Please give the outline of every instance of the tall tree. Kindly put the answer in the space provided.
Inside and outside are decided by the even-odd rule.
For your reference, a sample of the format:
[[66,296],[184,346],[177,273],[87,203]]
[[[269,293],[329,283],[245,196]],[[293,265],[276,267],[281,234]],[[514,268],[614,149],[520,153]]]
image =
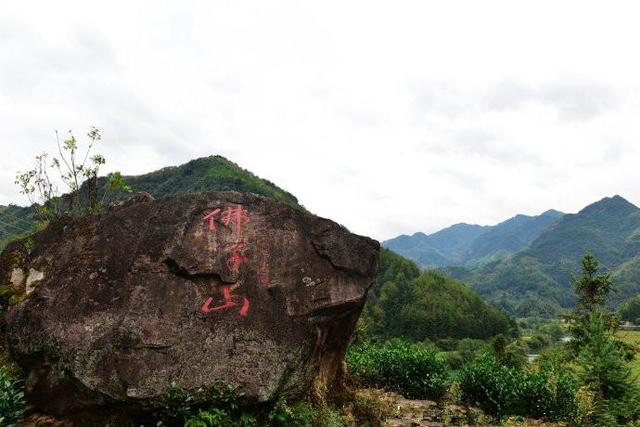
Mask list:
[[592,397],[591,413],[586,422],[592,425],[623,425],[640,417],[638,394],[638,388],[630,374],[631,370],[625,356],[624,345],[614,337],[618,327],[618,320],[607,308],[605,304],[608,296],[615,288],[609,274],[599,272],[599,262],[588,252],[582,259],[582,275],[572,281],[579,300],[573,312],[569,317],[569,331],[572,337],[571,345],[578,368],[578,376],[582,389]]

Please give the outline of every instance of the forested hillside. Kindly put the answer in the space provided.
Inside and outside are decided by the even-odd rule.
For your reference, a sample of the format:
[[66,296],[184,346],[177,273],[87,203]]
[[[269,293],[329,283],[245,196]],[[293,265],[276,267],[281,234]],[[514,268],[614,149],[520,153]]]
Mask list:
[[579,260],[585,252],[590,251],[601,261],[604,269],[611,272],[617,285],[617,292],[612,295],[611,304],[615,305],[640,290],[640,209],[618,195],[598,201],[575,214],[566,215],[544,232],[526,249],[511,257],[474,268],[447,267],[447,273],[466,282],[485,298],[495,302],[506,310],[519,316],[553,316],[575,304],[575,297],[571,289],[571,276],[580,270]]
[[[168,167],[143,175],[125,177],[126,182],[134,192],[147,192],[157,198],[172,195],[186,194],[196,192],[231,190],[242,192],[250,192],[269,197],[288,204],[298,209],[303,209],[296,197],[267,180],[258,177],[221,156],[211,156],[193,160],[180,166]],[[32,215],[33,208],[11,205],[0,207],[0,249],[16,237],[27,234],[35,230],[36,222]],[[108,201],[112,202],[130,197],[129,193],[119,191],[108,195]],[[99,200],[104,196],[106,177],[100,177],[97,182]]]
[[36,222],[32,217],[33,210],[29,207],[23,207],[12,204],[8,206],[0,206],[0,249],[4,248],[11,240],[32,233],[36,228]]
[[[198,192],[231,190],[241,192],[249,192],[269,197],[297,208],[301,208],[296,197],[267,180],[258,177],[254,174],[221,156],[210,156],[192,160],[182,165],[168,167],[142,175],[125,177],[126,183],[136,192],[146,191],[157,198],[172,195],[178,195]],[[98,192],[100,196],[103,192],[106,180],[103,176],[98,181]],[[115,195],[120,198],[129,196],[121,192]]]
[[363,321],[367,334],[379,337],[397,337],[402,336],[418,341],[446,338],[486,338],[500,334],[511,334],[515,328],[513,321],[503,312],[482,300],[475,292],[464,285],[435,271],[421,272],[415,263],[400,256],[387,249],[382,249],[380,255],[380,263],[375,283],[370,293],[363,315]]

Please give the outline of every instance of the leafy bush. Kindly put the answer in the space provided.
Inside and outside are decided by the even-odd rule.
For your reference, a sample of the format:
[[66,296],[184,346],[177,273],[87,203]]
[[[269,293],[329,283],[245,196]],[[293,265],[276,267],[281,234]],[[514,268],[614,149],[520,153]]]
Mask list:
[[469,362],[475,359],[477,355],[484,353],[487,349],[487,344],[485,341],[476,339],[465,338],[458,341],[456,349],[462,358],[464,362]]
[[550,337],[544,334],[536,333],[531,336],[527,342],[528,349],[535,352],[540,351],[549,345],[551,341]]
[[390,390],[396,391],[408,398],[422,398],[441,399],[446,392],[449,382],[447,361],[433,348],[418,344],[414,344],[401,340],[394,340],[380,346],[367,343],[350,347],[346,357],[346,361],[351,375],[355,380],[365,386],[381,387]]
[[452,370],[456,370],[460,369],[463,365],[465,361],[463,357],[459,352],[455,351],[445,352],[444,355],[445,357],[449,366]]
[[187,419],[184,425],[186,427],[225,427],[230,425],[231,421],[230,415],[225,411],[213,407],[211,410],[203,411],[199,411],[198,414]]
[[[212,419],[221,419],[223,413],[228,416],[238,410],[238,404],[244,396],[239,391],[223,382],[219,382],[208,388],[200,388],[193,390],[186,390],[173,384],[165,395],[158,401],[155,413],[157,418],[170,422],[184,422],[191,421],[194,426],[202,426],[201,422],[208,422]],[[225,424],[203,424],[207,426],[216,426]]]
[[314,415],[313,410],[310,406],[305,403],[299,403],[294,406],[288,406],[285,401],[279,400],[275,405],[268,417],[269,425],[275,427],[311,427]]
[[22,420],[25,403],[24,394],[21,386],[18,381],[14,380],[10,374],[4,369],[0,367],[0,425],[5,426],[16,426]]
[[486,354],[479,359],[464,366],[460,375],[460,384],[463,400],[468,403],[480,406],[484,411],[498,417],[506,415],[516,415],[553,420],[567,420],[575,413],[574,400],[576,385],[575,380],[569,373],[535,372],[515,369],[507,367],[501,364],[490,354]]
[[189,418],[184,425],[186,427],[258,427],[258,422],[255,416],[243,412],[239,417],[233,417],[226,411],[215,408],[209,409],[211,410],[200,411],[195,415]]

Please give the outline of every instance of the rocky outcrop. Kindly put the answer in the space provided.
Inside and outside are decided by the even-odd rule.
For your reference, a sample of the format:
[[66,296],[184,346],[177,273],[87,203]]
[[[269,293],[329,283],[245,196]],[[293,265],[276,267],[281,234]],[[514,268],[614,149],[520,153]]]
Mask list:
[[378,242],[352,234],[335,223],[260,196],[230,192],[214,192],[155,200],[143,194],[111,210],[66,223],[55,223],[26,241],[12,243],[0,257],[2,281],[25,295],[24,300],[10,307],[3,319],[6,344],[24,371],[30,403],[54,415],[80,413],[91,408],[120,408],[119,412],[143,411],[166,392],[172,383],[185,390],[210,386],[221,381],[239,389],[252,402],[270,401],[281,395],[300,396],[312,390],[319,393],[333,386],[340,376],[343,357],[377,267]]

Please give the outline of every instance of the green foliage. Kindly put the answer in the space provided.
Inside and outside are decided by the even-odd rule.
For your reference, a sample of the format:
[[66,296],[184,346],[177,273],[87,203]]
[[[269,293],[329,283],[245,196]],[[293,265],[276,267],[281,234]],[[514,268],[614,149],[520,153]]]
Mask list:
[[599,263],[589,251],[583,256],[582,264],[583,274],[579,277],[573,279],[574,287],[578,295],[577,310],[582,311],[590,311],[596,307],[603,306],[610,292],[614,290],[614,286],[612,281],[610,273],[598,274],[599,268]]
[[491,341],[491,349],[496,360],[500,363],[505,366],[516,368],[523,367],[526,363],[526,348],[518,341],[510,342],[502,335],[498,335]]
[[311,407],[307,404],[302,402],[292,406],[287,405],[285,401],[279,400],[269,414],[268,419],[269,425],[275,427],[312,427],[314,413]]
[[243,394],[235,388],[223,382],[217,382],[209,388],[200,388],[193,390],[188,390],[178,387],[174,383],[170,388],[155,405],[155,414],[158,419],[171,422],[180,421],[186,421],[195,417],[193,422],[198,422],[203,421],[198,418],[200,412],[204,412],[205,419],[209,413],[215,413],[218,418],[224,413],[228,415],[237,411],[243,398]]
[[550,345],[550,340],[548,336],[541,334],[533,334],[527,342],[528,349],[534,352],[538,352]]
[[578,299],[570,292],[571,286],[570,274],[581,267],[580,260],[585,252],[592,251],[607,269],[618,285],[618,292],[610,298],[609,304],[614,305],[640,291],[640,209],[619,196],[607,198],[586,207],[578,213],[565,215],[555,224],[547,229],[527,248],[509,257],[490,263],[465,269],[451,269],[447,271],[457,278],[463,279],[475,290],[489,301],[493,301],[509,312],[522,317],[534,316],[555,317],[573,307]]
[[188,418],[183,426],[187,427],[224,427],[231,426],[231,418],[227,412],[216,408],[213,408],[209,410],[201,410],[195,415]]
[[188,427],[251,427],[258,426],[281,427],[313,427],[325,424],[318,424],[319,416],[319,410],[304,402],[299,402],[292,405],[281,399],[277,401],[271,406],[262,406],[250,408],[244,406],[244,397],[241,392],[223,382],[218,382],[208,389],[200,388],[193,390],[186,390],[173,385],[170,389],[156,405],[155,416],[160,425],[184,425]]
[[[52,157],[49,163],[49,154],[43,153],[37,156],[34,168],[26,171],[17,173],[15,183],[19,188],[21,193],[27,196],[32,204],[36,206],[35,213],[40,221],[45,221],[65,214],[80,215],[86,211],[93,212],[98,209],[96,182],[100,167],[106,163],[105,158],[99,154],[91,154],[92,148],[101,138],[100,131],[92,126],[87,134],[86,148],[82,151],[81,145],[70,130],[69,137],[61,142],[56,130],[57,145],[59,157]],[[59,195],[57,185],[59,181],[65,184],[69,193],[61,199]],[[81,186],[84,182],[87,189],[87,198],[84,204],[79,196]],[[52,171],[58,176],[53,176]]]
[[607,310],[606,303],[607,299],[614,286],[609,274],[599,274],[599,262],[588,252],[582,259],[582,276],[573,280],[578,298],[578,303],[569,318],[569,331],[572,337],[570,345],[577,367],[580,387],[584,395],[589,397],[589,411],[581,416],[585,423],[593,423],[601,425],[618,424],[637,420],[640,415],[639,389],[635,379],[630,376],[631,370],[626,346],[614,336],[618,326],[618,319]]
[[[124,177],[130,189],[135,192],[147,192],[157,198],[192,193],[214,191],[234,191],[259,194],[280,201],[298,209],[303,209],[294,196],[269,181],[258,177],[221,156],[211,156],[192,160],[185,164],[175,167],[167,167],[144,175]],[[105,176],[97,179],[98,194],[102,197],[110,182]],[[113,200],[121,200],[130,197],[123,189],[118,189],[108,197]]]
[[25,399],[21,384],[13,378],[5,368],[0,368],[0,425],[5,426],[17,426],[22,419],[25,406]]
[[576,359],[578,367],[578,376],[580,384],[593,394],[595,404],[591,419],[596,424],[604,425],[612,422],[617,423],[629,422],[639,417],[640,404],[638,387],[635,378],[631,376],[631,369],[625,358],[623,350],[613,335],[608,314],[596,310],[589,314],[581,324],[583,341]]
[[621,320],[631,322],[635,324],[640,324],[640,294],[636,294],[622,303],[618,309],[618,315]]
[[477,360],[469,363],[463,367],[459,377],[461,391],[463,400],[470,404],[477,405],[489,414],[499,417],[507,415],[516,415],[553,420],[569,420],[575,411],[573,402],[575,391],[575,379],[568,373],[544,372],[535,372],[508,367],[500,363],[493,355],[486,354]]
[[102,195],[101,204],[105,204],[109,200],[109,196],[118,192],[125,194],[129,194],[133,192],[133,190],[130,185],[128,185],[123,176],[120,172],[116,171],[116,172],[109,173],[106,177],[104,185],[102,189]]
[[439,399],[443,397],[447,390],[449,381],[447,360],[434,348],[419,344],[412,344],[403,340],[394,340],[381,345],[366,343],[349,347],[346,357],[346,362],[351,376],[361,385],[379,387],[398,392],[409,398],[422,398]]
[[566,325],[557,319],[554,320],[536,317],[534,318],[519,319],[518,323],[521,335],[521,343],[527,347],[529,352],[539,354],[543,352],[547,349],[561,343],[562,339],[567,335]]
[[195,415],[187,419],[184,424],[185,427],[255,427],[259,426],[257,418],[253,415],[244,412],[237,417],[230,416],[230,412],[216,408],[212,408],[208,410],[201,410]]
[[477,355],[485,352],[488,350],[486,342],[482,340],[465,338],[457,342],[457,346],[456,350],[462,359],[464,363],[469,362],[475,359]]
[[22,207],[13,205],[7,206],[0,206],[0,250],[4,249],[8,243],[16,239],[28,236],[38,229],[38,225],[34,217],[36,213],[36,209],[32,207]]
[[413,260],[423,267],[429,268],[456,265],[461,266],[469,266],[483,264],[504,258],[527,247],[532,242],[551,224],[558,220],[563,214],[556,211],[548,211],[538,216],[531,216],[519,215],[494,226],[484,226],[465,224],[457,224],[430,235],[416,233],[412,236],[403,235],[385,242],[385,246],[408,258]]
[[379,267],[375,282],[362,316],[365,334],[374,339],[403,336],[418,341],[451,338],[486,338],[501,333],[510,335],[515,331],[515,325],[511,319],[495,307],[485,303],[477,294],[462,284],[452,280],[435,271],[420,272],[415,264],[386,249],[381,249]]
[[592,329],[595,315],[599,316],[603,322],[610,340],[615,341],[614,334],[618,327],[618,319],[606,310],[605,303],[610,292],[615,288],[608,273],[598,274],[599,264],[592,254],[588,253],[583,258],[583,271],[581,277],[573,279],[575,291],[578,295],[578,302],[572,313],[567,317],[568,323],[568,331],[572,337],[570,345],[577,354],[592,338],[591,333],[596,332]]
[[[93,198],[105,205],[114,202],[127,199],[131,192],[147,192],[157,198],[198,192],[215,191],[228,191],[249,192],[265,196],[280,201],[300,210],[304,210],[295,197],[269,181],[258,177],[234,163],[220,156],[211,156],[193,160],[180,166],[164,168],[160,170],[139,176],[122,176],[118,171],[105,177],[97,177],[97,170],[95,180],[88,180],[80,185],[79,195],[66,202],[79,202],[86,206]],[[37,219],[43,219],[39,209],[49,209],[45,215],[48,219],[52,214],[51,209],[56,205],[48,204],[36,204],[31,207],[0,206],[0,249],[12,240],[29,234],[37,228]],[[56,204],[62,199],[55,199]]]

